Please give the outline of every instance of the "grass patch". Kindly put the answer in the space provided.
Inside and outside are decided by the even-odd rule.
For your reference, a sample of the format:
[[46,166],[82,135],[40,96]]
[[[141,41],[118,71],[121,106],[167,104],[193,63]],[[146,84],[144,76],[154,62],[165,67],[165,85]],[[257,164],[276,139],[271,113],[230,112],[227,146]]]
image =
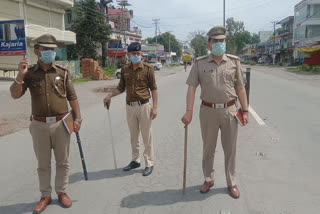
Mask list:
[[72,81],[74,83],[78,83],[87,82],[91,80],[92,80],[91,77],[84,78],[78,77],[77,78],[73,78]]
[[102,70],[104,73],[106,75],[110,77],[111,76],[113,76],[117,69],[111,66],[109,66],[102,69],[104,70]]

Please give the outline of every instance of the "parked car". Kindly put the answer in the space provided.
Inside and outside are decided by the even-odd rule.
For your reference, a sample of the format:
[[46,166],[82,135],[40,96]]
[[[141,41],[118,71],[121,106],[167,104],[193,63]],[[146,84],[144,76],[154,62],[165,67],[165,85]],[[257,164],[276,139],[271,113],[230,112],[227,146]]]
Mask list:
[[120,68],[116,70],[115,75],[119,80],[121,76],[121,68]]
[[151,60],[147,62],[149,64],[153,66],[154,66],[155,70],[160,70],[161,67],[162,69],[162,65],[160,62],[156,61],[153,61]]

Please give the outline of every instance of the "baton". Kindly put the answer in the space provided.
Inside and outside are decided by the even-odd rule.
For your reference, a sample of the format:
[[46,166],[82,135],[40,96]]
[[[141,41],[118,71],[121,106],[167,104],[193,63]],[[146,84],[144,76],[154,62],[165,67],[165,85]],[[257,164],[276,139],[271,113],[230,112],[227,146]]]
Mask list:
[[114,144],[113,140],[112,129],[111,120],[110,113],[109,109],[110,105],[107,101],[106,106],[106,107],[108,111],[107,110],[108,114],[108,118],[110,131],[111,140],[112,148],[114,163],[114,166],[117,171],[117,166],[116,157]]
[[81,143],[80,137],[78,132],[74,132],[76,133],[77,142],[79,149],[81,160],[84,174],[85,180],[88,180],[88,178],[86,166],[85,162],[82,148]]
[[188,125],[186,125],[185,128],[185,136],[184,140],[185,138],[184,145],[184,163],[183,178],[183,194],[185,194],[186,186],[186,178],[187,162],[187,143],[188,129]]

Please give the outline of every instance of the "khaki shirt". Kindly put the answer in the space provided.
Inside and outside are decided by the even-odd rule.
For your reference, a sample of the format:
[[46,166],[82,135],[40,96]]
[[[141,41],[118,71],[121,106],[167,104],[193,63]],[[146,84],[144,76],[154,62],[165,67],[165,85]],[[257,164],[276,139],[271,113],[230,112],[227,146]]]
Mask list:
[[27,88],[29,88],[31,96],[32,106],[32,115],[41,116],[55,116],[64,114],[64,113],[68,112],[67,98],[69,101],[77,99],[77,97],[74,89],[69,71],[55,64],[45,72],[40,68],[39,64],[37,64],[29,68],[28,67],[28,72],[24,79],[22,95],[26,92]]
[[244,86],[244,81],[241,68],[240,62],[237,56],[230,55],[228,54],[224,54],[221,62],[219,65],[215,63],[211,54],[210,55],[198,58],[195,62],[192,67],[188,78],[186,82],[188,85],[196,87],[200,84],[201,88],[201,100],[211,103],[226,103],[232,100],[237,98],[235,87],[240,86]]
[[126,101],[132,102],[137,101],[145,100],[150,98],[150,90],[152,91],[157,89],[157,87],[155,79],[154,70],[153,66],[150,65],[144,62],[142,62],[136,71],[133,70],[133,66],[132,63],[128,63],[124,65],[123,66],[121,70],[121,76],[120,81],[117,87],[117,88],[121,93],[125,91],[127,92]]

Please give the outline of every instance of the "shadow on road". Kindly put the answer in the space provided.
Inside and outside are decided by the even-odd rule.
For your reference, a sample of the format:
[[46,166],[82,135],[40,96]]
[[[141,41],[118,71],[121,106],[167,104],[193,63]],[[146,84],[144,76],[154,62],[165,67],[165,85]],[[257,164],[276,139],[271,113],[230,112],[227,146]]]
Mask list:
[[[142,174],[143,170],[144,169],[136,170],[132,170],[128,172],[124,172],[121,168],[116,170],[114,169],[109,169],[93,172],[88,172],[88,180],[90,181],[94,180],[98,180],[114,178],[128,176],[138,173]],[[82,172],[77,172],[79,173],[75,173],[69,176],[69,182],[70,184],[78,182],[82,180],[84,180],[84,176]]]
[[155,192],[143,192],[136,194],[129,195],[122,199],[121,203],[121,207],[130,208],[136,208],[144,206],[160,206],[169,205],[182,202],[201,201],[206,199],[214,195],[221,194],[228,194],[227,188],[216,188],[211,189],[208,193],[202,195],[199,191],[201,186],[186,187],[186,194],[184,195],[182,194],[182,190],[180,189],[167,190]]
[[[28,213],[32,213],[34,207],[38,202],[37,200],[36,202],[30,203],[23,203],[8,205],[4,206],[0,206],[0,213],[3,214],[19,214]],[[53,199],[51,203],[48,206],[48,207],[53,205],[60,206],[61,206],[58,200],[57,199]],[[77,200],[72,200],[73,203],[77,202]]]

